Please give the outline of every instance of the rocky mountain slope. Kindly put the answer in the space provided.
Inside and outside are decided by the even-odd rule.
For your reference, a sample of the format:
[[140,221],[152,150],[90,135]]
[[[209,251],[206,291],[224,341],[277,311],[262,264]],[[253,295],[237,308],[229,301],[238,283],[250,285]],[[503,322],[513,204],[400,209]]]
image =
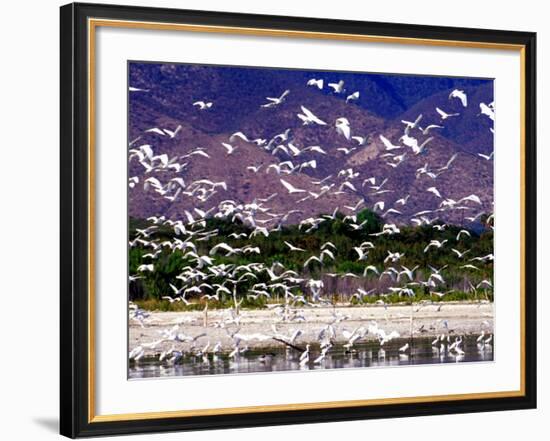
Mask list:
[[[312,216],[332,213],[336,207],[344,214],[352,214],[365,207],[373,208],[390,222],[408,223],[423,216],[466,225],[480,212],[492,213],[493,193],[493,162],[478,155],[493,152],[492,120],[480,112],[479,104],[492,102],[492,83],[488,81],[396,76],[225,68],[178,65],[141,64],[130,68],[129,85],[140,90],[130,92],[129,138],[130,142],[129,177],[138,179],[129,190],[129,215],[138,219],[161,214],[176,220],[197,207],[205,211],[227,200],[245,204],[275,196],[262,204],[270,209],[262,216],[267,222],[271,215],[296,210],[301,212],[285,221],[294,222]],[[401,141],[406,126],[401,120],[414,122],[421,113],[423,118],[408,134],[420,143],[433,137],[418,155]],[[302,112],[303,105],[325,123],[303,125],[297,114]],[[156,158],[149,172],[140,159],[142,145],[148,145]],[[351,134],[365,139],[348,139],[334,126],[339,117],[348,119]],[[450,92],[459,87],[467,93],[469,103],[465,108],[457,98],[449,98]],[[332,93],[326,83],[344,79],[346,92]],[[266,97],[278,97],[286,90],[290,91],[280,104],[265,108]],[[323,90],[305,84],[309,78],[325,78]],[[201,110],[192,104],[198,100],[213,103],[211,109]],[[165,188],[160,193],[154,185],[144,183],[153,176]],[[388,151],[380,135],[402,148]],[[290,195],[280,179],[303,191]],[[458,115],[442,120],[435,107]],[[430,124],[442,125],[424,135],[419,128]],[[361,92],[358,99],[347,102],[345,97],[356,91]],[[244,134],[252,143],[231,135],[237,130]],[[196,182],[202,180],[226,184],[215,186]],[[471,195],[478,197],[480,202],[460,199]],[[229,143],[235,149],[229,153],[222,143]],[[176,177],[183,181],[168,185]],[[167,167],[162,161],[179,165]],[[165,131],[177,132],[173,137]],[[275,166],[283,168],[280,175]]]

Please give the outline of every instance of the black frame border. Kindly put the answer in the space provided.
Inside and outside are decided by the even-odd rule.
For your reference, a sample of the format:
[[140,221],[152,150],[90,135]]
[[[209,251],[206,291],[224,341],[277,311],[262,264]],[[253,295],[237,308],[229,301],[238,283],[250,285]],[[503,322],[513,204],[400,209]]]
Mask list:
[[[536,271],[536,213],[536,33],[449,27],[258,15],[158,8],[73,3],[60,7],[60,434],[71,438],[93,436],[189,430],[196,430],[339,421],[521,409],[536,408]],[[525,171],[524,217],[525,263],[525,343],[524,396],[458,400],[284,411],[100,422],[88,422],[88,246],[88,121],[87,18],[176,23],[335,33],[523,45],[525,60]]]

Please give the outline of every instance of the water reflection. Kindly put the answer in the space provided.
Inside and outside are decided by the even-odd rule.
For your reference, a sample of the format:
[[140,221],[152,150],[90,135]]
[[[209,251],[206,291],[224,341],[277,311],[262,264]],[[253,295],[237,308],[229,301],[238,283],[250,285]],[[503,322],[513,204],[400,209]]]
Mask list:
[[[160,363],[157,358],[143,359],[130,365],[129,374],[130,379],[142,378],[250,373],[301,370],[356,368],[427,364],[487,361],[493,361],[493,344],[479,345],[476,336],[464,337],[459,351],[453,350],[452,341],[436,341],[432,338],[398,339],[393,340],[382,347],[376,342],[356,344],[350,352],[340,345],[335,345],[320,362],[314,362],[321,353],[320,348],[312,345],[310,361],[306,365],[300,366],[300,351],[278,347],[259,350],[249,350],[234,357],[229,357],[229,354],[210,354],[205,357],[197,357],[191,354],[186,355],[176,364]],[[409,346],[406,351],[400,351],[408,342]]]

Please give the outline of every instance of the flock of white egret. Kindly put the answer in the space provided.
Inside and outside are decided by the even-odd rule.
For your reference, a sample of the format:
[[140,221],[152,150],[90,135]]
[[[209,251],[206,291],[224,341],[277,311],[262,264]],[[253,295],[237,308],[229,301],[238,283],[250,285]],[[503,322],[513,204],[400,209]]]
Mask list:
[[[138,362],[144,357],[153,356],[163,363],[173,364],[188,359],[195,363],[208,363],[223,352],[232,360],[242,356],[252,343],[264,342],[285,344],[289,351],[295,351],[300,367],[322,366],[338,341],[351,353],[358,343],[375,339],[382,349],[390,341],[403,336],[386,324],[371,321],[351,329],[346,326],[347,316],[335,310],[330,319],[319,327],[315,341],[301,341],[301,327],[307,321],[303,309],[335,307],[325,290],[323,280],[311,278],[306,270],[311,265],[323,265],[334,260],[339,250],[329,240],[303,262],[304,272],[290,270],[278,261],[269,266],[259,261],[243,265],[219,263],[218,256],[262,256],[261,246],[246,244],[246,240],[258,236],[266,237],[288,225],[298,225],[305,236],[341,212],[345,224],[352,231],[361,231],[369,221],[358,219],[358,211],[368,208],[385,219],[400,214],[411,198],[406,188],[395,188],[381,169],[379,176],[365,176],[350,166],[333,175],[314,179],[307,175],[308,169],[316,169],[321,161],[330,161],[329,146],[320,145],[300,146],[294,141],[291,127],[272,137],[252,139],[241,130],[231,134],[218,150],[192,145],[192,140],[181,139],[181,143],[189,146],[184,154],[173,156],[159,150],[151,139],[178,139],[183,131],[178,127],[150,127],[129,142],[129,165],[140,164],[141,171],[129,177],[130,202],[137,187],[173,204],[184,203],[187,208],[182,218],[168,218],[162,213],[149,217],[147,227],[136,230],[128,245],[147,249],[142,262],[129,277],[132,284],[155,270],[157,261],[164,253],[181,252],[186,263],[170,283],[170,292],[163,293],[162,300],[189,305],[200,300],[206,307],[222,297],[233,300],[217,321],[205,323],[201,332],[189,336],[182,328],[185,323],[185,311],[180,322],[158,331],[158,339],[141,342],[130,351],[128,359]],[[296,111],[296,118],[307,126],[331,126],[343,143],[336,150],[348,157],[366,147],[368,139],[378,145],[386,167],[394,169],[431,148],[434,133],[461,116],[460,112],[448,112],[443,101],[429,114],[419,114],[414,121],[404,121],[401,135],[391,137],[386,133],[357,134],[346,115],[331,122],[324,115],[315,113],[304,103]],[[191,181],[185,173],[196,159],[234,154],[244,143],[271,154],[273,161],[268,165],[256,163],[253,156],[241,166],[250,174],[277,173],[280,187],[267,197],[250,196],[250,200],[235,200],[232,190],[224,180],[213,180],[207,175]],[[372,275],[390,280],[392,285],[384,292],[375,292],[379,299],[373,307],[388,307],[383,297],[394,293],[406,298],[413,297],[415,287],[424,287],[435,297],[446,296],[444,268],[430,267],[430,275],[420,280],[417,273],[418,265],[408,268],[401,263],[406,253],[388,251],[382,268],[369,262],[369,252],[376,247],[374,241],[365,241],[354,246],[357,262],[365,263],[364,276]],[[456,154],[437,167],[427,163],[416,170],[416,179],[424,182],[425,197],[435,197],[440,201],[438,208],[414,213],[408,220],[408,224],[433,226],[434,230],[444,231],[447,225],[435,221],[444,213],[459,210],[473,213],[465,219],[473,223],[483,214],[481,198],[475,194],[448,194],[446,189],[437,185],[438,176],[452,172]],[[450,249],[460,263],[460,268],[476,271],[480,265],[493,262],[493,255],[473,256],[462,244],[471,234],[463,228],[454,239],[434,239],[422,245],[426,256],[442,248]],[[261,333],[242,333],[243,298],[266,300],[272,318]],[[459,357],[464,354],[462,335],[453,336],[443,316],[431,330],[436,337],[432,343],[434,350]],[[334,207],[332,214],[303,217],[300,203],[340,194],[358,198],[354,205]],[[209,218],[238,221],[250,228],[251,233],[234,233],[203,253],[201,245],[220,235],[218,230],[206,228]],[[257,106],[267,112],[276,112],[285,106],[292,91],[286,88],[279,96],[259,98]],[[355,105],[362,95],[360,91],[346,92],[344,80],[326,85],[334,96],[341,95],[348,105]],[[152,326],[151,313],[130,302],[130,321],[143,327]],[[479,326],[478,350],[491,348],[493,331],[488,322]],[[391,192],[400,194],[391,207],[382,199],[369,206],[360,191],[372,197]],[[399,234],[402,223],[385,222],[381,230],[371,235],[389,237]],[[232,347],[224,347],[221,341],[210,341],[209,329],[223,329],[230,338]],[[292,198],[294,209],[279,213],[269,203],[276,198]],[[216,110],[216,103],[205,99],[191,103],[205,117]],[[448,96],[448,100],[458,100],[463,109],[472,104],[463,90],[455,89]],[[494,103],[481,103],[479,117],[494,120]],[[323,90],[325,86],[323,78],[312,78],[303,86]],[[360,301],[371,295],[372,291],[358,288],[352,297]],[[285,241],[287,253],[305,253],[301,246]],[[492,289],[492,280],[486,279],[469,289]],[[358,278],[356,273],[326,273],[325,277]],[[168,228],[173,232],[173,239],[158,239],[157,233]],[[130,87],[130,93],[149,93],[153,86],[147,89]],[[293,178],[297,175],[308,178],[310,183],[306,187]],[[212,195],[227,195],[220,203],[212,203]],[[404,355],[410,352],[411,346],[407,343],[398,349]],[[243,295],[238,289],[244,283],[253,286]],[[480,158],[491,162],[493,155],[479,154]],[[488,228],[493,228],[493,215],[489,213]],[[290,330],[288,334],[279,330],[280,323]],[[146,134],[149,143],[139,143]]]

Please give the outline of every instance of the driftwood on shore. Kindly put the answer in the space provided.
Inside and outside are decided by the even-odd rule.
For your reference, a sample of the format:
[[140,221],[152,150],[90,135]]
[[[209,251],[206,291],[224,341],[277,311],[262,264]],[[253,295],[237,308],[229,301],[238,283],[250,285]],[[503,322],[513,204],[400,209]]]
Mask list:
[[284,340],[277,337],[271,337],[276,341],[282,343],[291,348],[301,352],[305,351],[305,348],[300,347],[293,344],[289,342]]

